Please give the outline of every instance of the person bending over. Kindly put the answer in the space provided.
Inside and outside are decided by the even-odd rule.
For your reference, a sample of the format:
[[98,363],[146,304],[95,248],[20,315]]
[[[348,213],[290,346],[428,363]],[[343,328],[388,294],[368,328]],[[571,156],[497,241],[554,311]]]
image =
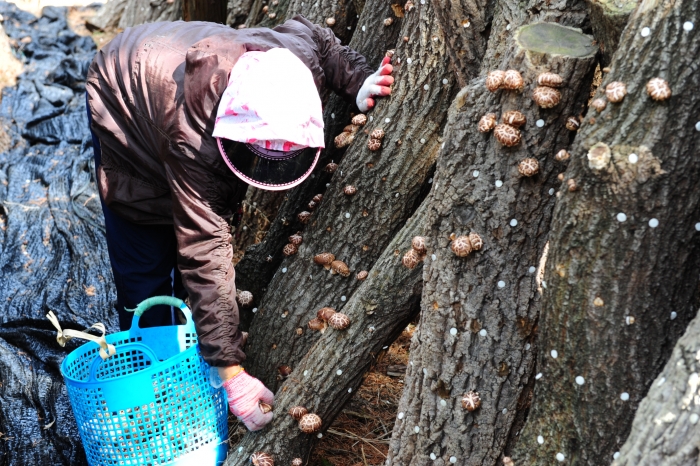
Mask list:
[[[364,112],[375,106],[374,97],[389,95],[392,68],[387,57],[376,72],[369,68],[364,57],[344,45],[328,30],[298,16],[274,28],[235,30],[220,24],[201,22],[158,22],[127,29],[98,52],[87,73],[88,118],[93,137],[97,183],[105,220],[108,250],[117,292],[117,308],[121,330],[129,329],[132,316],[125,309],[135,308],[139,302],[154,295],[190,296],[202,357],[217,369],[228,395],[230,410],[251,430],[260,430],[272,419],[272,413],[262,414],[258,401],[273,404],[273,395],[260,381],[247,374],[240,365],[245,359],[236,298],[230,229],[227,221],[239,207],[249,184],[267,190],[291,189],[309,176],[316,165],[324,140],[320,93],[328,87]],[[176,322],[172,308],[161,306],[142,315],[142,326],[172,325]]]

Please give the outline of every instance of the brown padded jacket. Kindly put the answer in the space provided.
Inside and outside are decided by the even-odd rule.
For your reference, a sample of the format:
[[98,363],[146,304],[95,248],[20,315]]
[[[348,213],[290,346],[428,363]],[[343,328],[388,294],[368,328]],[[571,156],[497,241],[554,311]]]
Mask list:
[[218,103],[228,83],[229,71],[245,51],[263,51],[279,47],[290,49],[311,71],[318,90],[328,87],[352,103],[365,79],[373,72],[360,54],[342,45],[330,30],[313,24],[300,15],[273,29],[266,28],[235,30],[220,24],[200,22],[173,22],[153,23],[127,29],[98,52],[88,71],[87,88],[93,131],[100,141],[102,150],[101,165],[97,168],[98,186],[104,202],[121,217],[139,224],[173,224],[178,244],[178,265],[191,301],[202,354],[211,365],[219,367],[240,364],[246,358],[241,345],[229,226],[227,220],[243,199],[247,186],[232,174],[220,155],[212,133]]

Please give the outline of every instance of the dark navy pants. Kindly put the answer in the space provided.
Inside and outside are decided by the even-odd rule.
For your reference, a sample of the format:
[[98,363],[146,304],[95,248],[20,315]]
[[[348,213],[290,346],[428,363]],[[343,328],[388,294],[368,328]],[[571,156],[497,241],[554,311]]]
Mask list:
[[[126,330],[131,327],[133,313],[125,312],[125,308],[132,309],[143,300],[153,296],[168,295],[184,299],[187,294],[182,284],[181,276],[177,267],[177,244],[173,225],[141,225],[130,222],[118,216],[106,206],[100,195],[105,221],[107,246],[117,292],[117,301],[116,305],[121,330]],[[152,308],[143,314],[140,320],[140,327],[171,325],[176,322],[175,312],[171,307],[161,305]],[[101,152],[99,139],[91,132],[93,143],[96,171],[101,162]],[[92,122],[88,103],[87,111],[89,127]]]

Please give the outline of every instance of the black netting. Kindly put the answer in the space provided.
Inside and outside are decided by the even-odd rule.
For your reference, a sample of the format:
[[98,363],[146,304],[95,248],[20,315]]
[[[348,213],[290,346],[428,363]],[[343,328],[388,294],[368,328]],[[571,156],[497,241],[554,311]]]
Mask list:
[[80,342],[63,349],[56,342],[54,329],[45,317],[49,309],[55,312],[64,328],[84,329],[95,322],[103,322],[110,333],[118,330],[113,304],[115,299],[106,247],[101,209],[94,183],[92,149],[85,114],[84,78],[95,51],[93,40],[73,33],[67,25],[65,8],[46,7],[39,18],[18,9],[12,4],[0,2],[3,29],[16,46],[13,50],[25,66],[16,87],[3,89],[0,107],[0,127],[11,138],[10,149],[0,154],[0,329],[0,465],[82,465],[86,462],[59,368],[62,358]]

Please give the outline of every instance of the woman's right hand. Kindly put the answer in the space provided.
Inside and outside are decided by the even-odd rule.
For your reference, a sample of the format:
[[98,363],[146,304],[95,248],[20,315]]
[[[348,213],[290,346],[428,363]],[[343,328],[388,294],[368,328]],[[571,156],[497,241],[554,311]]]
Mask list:
[[223,386],[226,391],[231,412],[251,431],[256,431],[265,427],[273,419],[273,412],[263,413],[260,407],[260,401],[273,406],[274,400],[274,395],[270,390],[266,388],[262,382],[243,371],[242,371],[232,378],[224,382]]

